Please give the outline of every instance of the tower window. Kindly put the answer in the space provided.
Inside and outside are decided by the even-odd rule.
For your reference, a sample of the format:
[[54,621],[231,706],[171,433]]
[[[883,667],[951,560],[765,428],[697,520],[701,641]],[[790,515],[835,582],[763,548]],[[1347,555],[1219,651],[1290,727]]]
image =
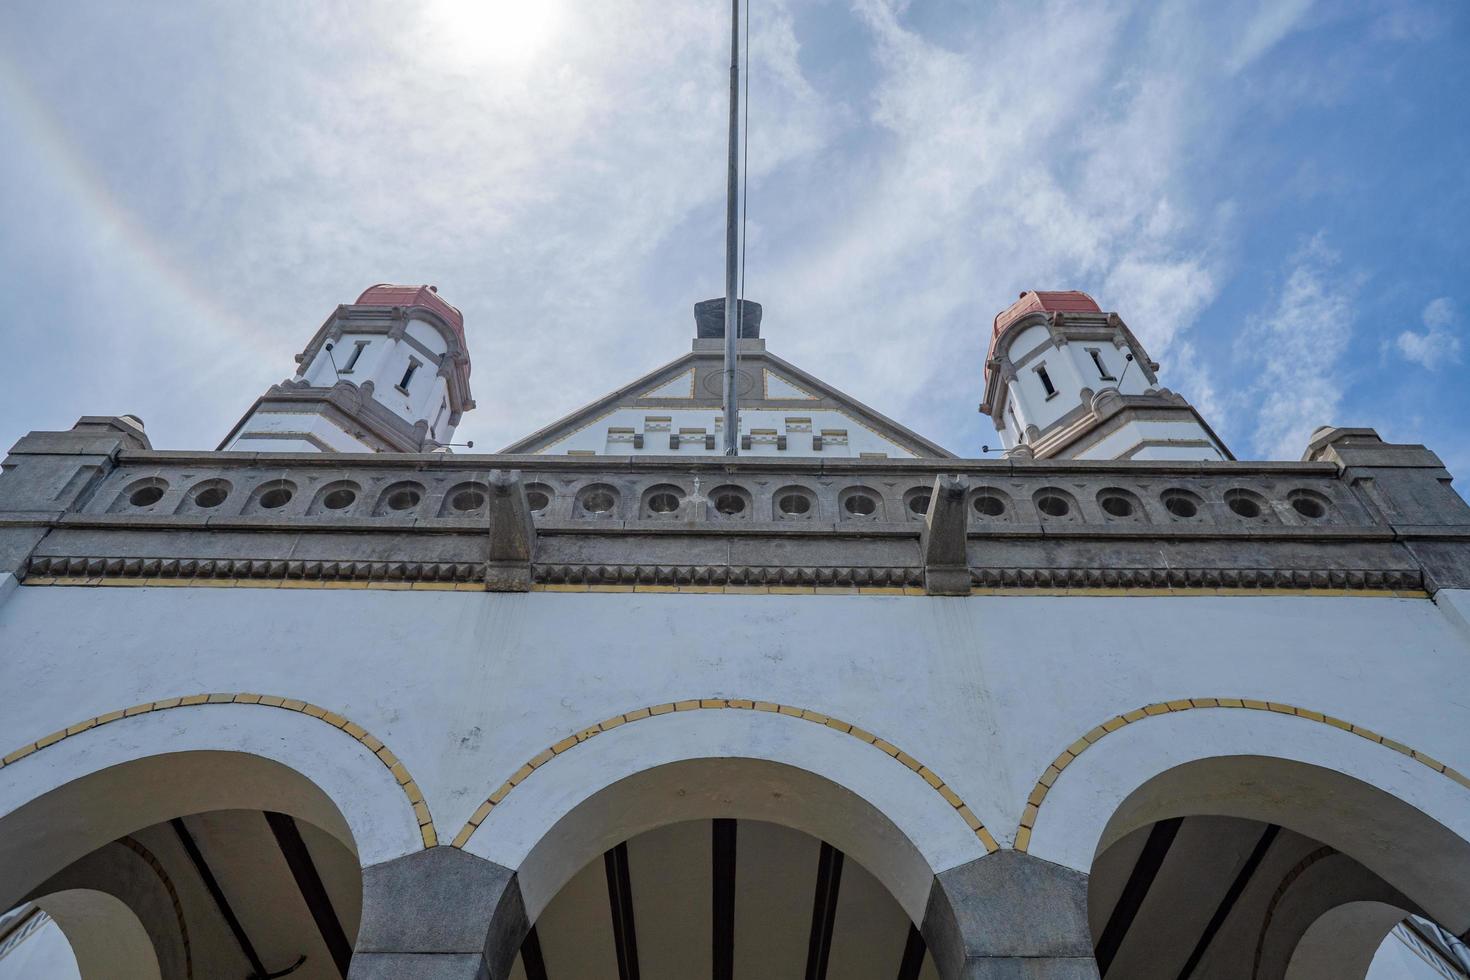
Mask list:
[[1055,396],[1057,392],[1044,365],[1041,365],[1034,369],[1044,389],[1048,399]]
[[447,409],[447,400],[441,399],[441,404],[434,423],[430,431],[431,436],[436,442],[438,439],[438,429],[441,422]]
[[415,358],[410,358],[409,364],[401,380],[397,387],[406,394],[417,369],[421,366],[421,362]]
[[1089,348],[1088,352],[1092,359],[1098,371],[1100,380],[1116,380],[1113,375],[1109,372],[1102,358],[1099,350]]
[[351,373],[362,354],[365,348],[369,345],[369,341],[358,341],[354,343],[354,348],[348,359],[346,364],[339,373]]

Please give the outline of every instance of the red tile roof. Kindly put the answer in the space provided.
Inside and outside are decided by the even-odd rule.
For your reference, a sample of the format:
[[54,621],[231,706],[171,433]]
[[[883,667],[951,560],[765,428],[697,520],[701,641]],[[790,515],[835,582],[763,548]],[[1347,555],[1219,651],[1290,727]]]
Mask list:
[[377,284],[368,288],[359,296],[354,305],[421,307],[431,310],[447,322],[457,335],[461,348],[467,354],[462,369],[462,377],[467,385],[470,369],[468,358],[468,347],[465,339],[463,315],[460,310],[449,304],[438,295],[436,287],[425,285],[407,285]]
[[1006,309],[997,314],[994,319],[992,336],[985,364],[985,376],[989,375],[989,363],[994,354],[995,344],[1001,334],[1017,320],[1033,312],[1081,312],[1102,313],[1101,308],[1087,293],[1079,291],[1041,291],[1029,290],[1021,293],[1019,299]]

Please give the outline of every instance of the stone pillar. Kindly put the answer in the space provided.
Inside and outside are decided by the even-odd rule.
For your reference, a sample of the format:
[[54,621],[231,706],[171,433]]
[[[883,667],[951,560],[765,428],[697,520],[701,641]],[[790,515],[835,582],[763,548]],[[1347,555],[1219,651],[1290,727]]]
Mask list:
[[924,562],[926,591],[931,595],[969,595],[971,586],[967,552],[968,536],[968,516],[966,502],[968,483],[959,477],[940,475],[935,480],[920,542]]
[[364,899],[362,921],[350,971],[350,980],[502,980],[509,976],[510,966],[529,927],[514,871],[454,847],[439,846],[368,867],[364,871]]
[[1099,974],[1093,955],[1093,944],[1087,918],[1087,875],[1019,852],[1006,849],[936,875],[921,931],[944,980],[1098,980]]
[[1343,478],[1371,511],[1377,513],[1393,528],[1397,540],[1410,552],[1423,571],[1425,587],[1432,595],[1442,589],[1470,589],[1470,553],[1463,545],[1465,531],[1470,528],[1470,507],[1451,485],[1452,478],[1439,458],[1422,445],[1385,443],[1374,429],[1325,427],[1315,432],[1303,457],[1304,461],[1336,463]]
[[127,450],[146,450],[152,448],[140,422],[131,416],[115,417],[82,417],[70,431],[33,431],[22,437],[11,449],[0,472],[0,514],[6,521],[0,532],[0,603],[12,592],[36,546],[61,514],[84,503],[104,477],[112,470],[120,453]]

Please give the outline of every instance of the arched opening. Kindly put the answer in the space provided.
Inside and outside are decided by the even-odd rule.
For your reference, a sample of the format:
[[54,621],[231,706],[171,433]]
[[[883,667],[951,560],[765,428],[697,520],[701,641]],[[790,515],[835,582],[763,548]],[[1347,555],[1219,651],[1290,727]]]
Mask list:
[[77,974],[80,978],[107,977],[122,980],[159,980],[162,976],[156,952],[146,929],[136,913],[122,900],[107,893],[90,889],[65,889],[47,895],[37,901],[37,906],[54,920],[64,936],[74,958]]
[[[81,978],[174,978],[283,975],[313,980],[345,977],[362,914],[362,877],[356,840],[341,810],[314,781],[280,762],[241,752],[189,751],[149,756],[81,774],[35,797],[0,818],[0,907],[49,917],[66,940]],[[45,782],[47,761],[62,769],[72,759],[60,750],[21,762],[16,772]],[[55,953],[55,934],[38,928],[39,950]]]
[[[1463,928],[1467,908],[1470,843],[1411,805],[1374,786],[1333,769],[1264,756],[1226,756],[1190,761],[1154,776],[1125,797],[1105,826],[1091,869],[1087,909],[1102,977],[1169,978],[1241,977],[1257,980],[1363,979],[1390,930],[1409,915],[1437,917]],[[1437,950],[1446,969],[1454,970],[1448,947]],[[1426,977],[1459,974],[1438,972],[1425,961]]]
[[674,980],[703,976],[747,978],[802,976],[854,980],[938,980],[939,975],[914,923],[876,876],[835,846],[800,831],[765,821],[722,818],[671,823],[621,842],[573,875],[538,916],[511,969],[512,980],[554,980],[558,978]]
[[919,932],[934,877],[926,860],[895,824],[858,795],[806,770],[762,759],[690,759],[647,769],[610,784],[570,809],[534,846],[517,872],[530,930],[510,971],[515,980],[639,977],[654,980],[703,976],[744,978],[787,976],[937,980],[939,974]]

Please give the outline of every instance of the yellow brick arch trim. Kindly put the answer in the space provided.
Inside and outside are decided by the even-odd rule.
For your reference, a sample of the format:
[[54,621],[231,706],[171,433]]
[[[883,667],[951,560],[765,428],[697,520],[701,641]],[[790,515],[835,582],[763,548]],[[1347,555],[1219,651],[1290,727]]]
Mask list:
[[384,743],[360,726],[337,713],[304,700],[250,693],[210,693],[169,698],[140,704],[93,717],[47,735],[0,758],[0,770],[63,740],[121,719],[154,712],[189,707],[219,704],[249,704],[299,713],[317,719],[342,731],[369,749],[392,774],[413,810],[425,848],[437,846],[438,837],[428,806],[420,789],[405,766]]
[[1238,709],[1273,712],[1329,726],[1374,742],[1408,757],[1470,790],[1470,778],[1430,756],[1372,730],[1320,712],[1283,703],[1234,698],[1191,698],[1151,704],[1113,717],[1087,732],[1061,752],[1037,781],[1028,799],[1018,826],[1014,846],[1017,851],[1027,852],[1039,809],[1055,782],[1066,768],[1089,747],[1120,728],[1153,716],[1199,709]]
[[966,823],[989,854],[999,849],[992,835],[955,791],[930,769],[888,741],[838,718],[812,710],[774,702],[739,699],[706,698],[676,701],[644,707],[615,716],[570,735],[543,750],[520,767],[483,802],[453,840],[453,846],[463,848],[496,806],[500,805],[513,790],[536,770],[557,756],[565,753],[597,735],[628,724],[671,713],[700,710],[745,710],[780,714],[823,726],[857,739],[883,752],[923,779]]

